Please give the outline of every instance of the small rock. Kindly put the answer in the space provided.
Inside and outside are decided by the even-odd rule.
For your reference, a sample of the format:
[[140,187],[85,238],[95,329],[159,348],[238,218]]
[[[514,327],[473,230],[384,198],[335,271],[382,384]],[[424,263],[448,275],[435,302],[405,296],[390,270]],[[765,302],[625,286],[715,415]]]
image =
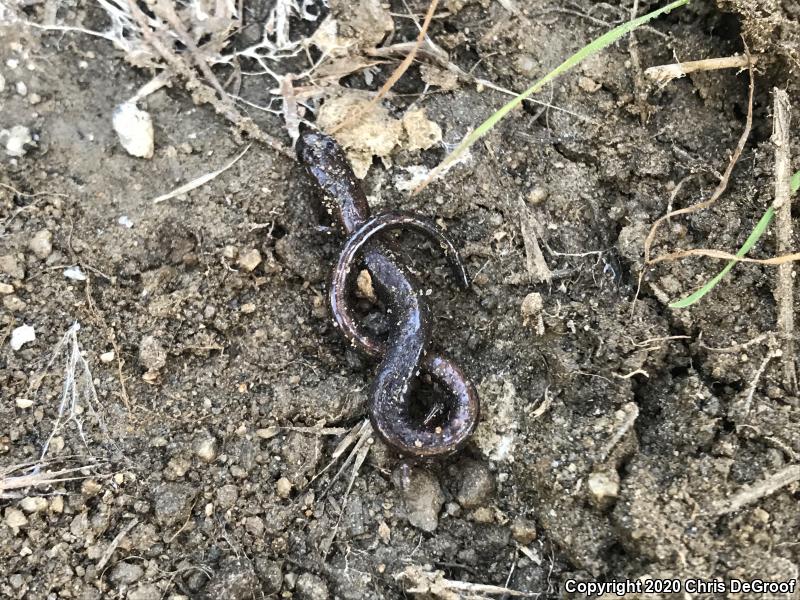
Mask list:
[[283,576],[281,567],[279,563],[268,559],[262,556],[255,559],[255,570],[262,584],[263,592],[268,595],[277,594],[281,589],[283,582]]
[[528,545],[537,538],[537,531],[534,523],[528,519],[522,518],[516,518],[511,524],[511,533],[514,540],[523,545]]
[[116,564],[111,571],[110,580],[117,585],[124,584],[128,585],[136,582],[144,575],[144,570],[136,563],[123,561]]
[[40,103],[42,99],[40,95],[34,92],[29,95],[28,100],[31,105],[36,105]]
[[5,522],[8,527],[10,527],[15,534],[19,531],[19,529],[27,524],[28,520],[23,513],[23,512],[18,509],[11,507],[5,508]]
[[3,305],[8,311],[13,312],[20,312],[26,308],[27,304],[16,296],[12,295],[3,297]]
[[258,265],[263,261],[260,252],[256,249],[250,249],[239,255],[237,262],[237,265],[244,271],[249,273],[255,270]]
[[20,502],[20,506],[26,513],[33,513],[42,511],[47,509],[48,505],[47,499],[39,496],[30,496],[23,498]]
[[584,76],[580,76],[578,80],[578,84],[581,89],[589,93],[593,93],[599,90],[602,86],[602,84],[588,77]]
[[548,198],[548,193],[546,189],[542,187],[537,186],[530,190],[527,197],[528,202],[533,205],[538,205],[544,202]]
[[17,398],[15,401],[16,406],[21,409],[25,409],[29,408],[34,404],[32,400],[25,398]]
[[456,497],[457,501],[466,509],[471,509],[486,505],[494,490],[494,480],[491,472],[485,463],[477,461],[465,461],[460,466],[459,472],[461,482]]
[[14,288],[12,285],[4,283],[0,283],[0,295],[8,295],[13,293],[14,292]]
[[139,356],[139,361],[141,365],[150,371],[158,371],[166,365],[167,353],[159,341],[153,336],[145,336],[140,343]]
[[588,489],[590,493],[590,499],[595,506],[602,510],[609,508],[616,500],[618,496],[620,483],[619,474],[615,471],[593,472],[588,479]]
[[285,477],[281,477],[276,483],[276,491],[279,497],[285,499],[289,497],[291,493],[292,487],[292,483]]
[[427,532],[434,532],[438,525],[438,514],[444,502],[444,496],[437,478],[427,470],[417,467],[413,467],[403,464],[393,472],[393,482],[400,492],[404,502],[409,523],[413,526]]
[[231,260],[235,260],[238,255],[238,247],[231,245],[226,245],[222,251],[222,255],[224,259]]
[[154,510],[156,519],[163,525],[170,526],[185,522],[189,515],[197,490],[188,484],[180,483],[169,483],[157,488],[154,492]]
[[378,534],[380,538],[384,543],[388,544],[391,538],[391,529],[385,521],[381,521],[378,528]]
[[117,106],[112,116],[113,127],[116,132],[123,147],[132,156],[151,159],[154,152],[154,132],[152,118],[148,112],[140,110],[133,102],[125,102]]
[[24,344],[35,341],[35,331],[33,327],[25,324],[16,328],[12,331],[10,343],[12,350],[17,351],[21,349]]
[[18,81],[15,85],[15,89],[18,95],[22,96],[26,96],[28,91],[27,86],[23,81]]
[[310,573],[303,573],[298,578],[295,584],[295,592],[299,600],[327,600],[329,596],[328,588],[324,580],[318,576]]
[[24,279],[25,273],[24,269],[21,263],[18,259],[17,256],[9,254],[9,255],[0,256],[0,272],[10,276],[14,279],[20,280]]
[[79,266],[72,266],[65,269],[63,273],[65,277],[71,280],[78,281],[85,281],[87,278]]
[[527,326],[529,322],[532,322],[538,335],[543,335],[545,331],[543,316],[543,300],[541,294],[536,291],[527,295],[524,299],[521,306],[521,311],[523,318],[523,325]]
[[362,269],[357,276],[355,293],[358,297],[366,299],[373,303],[377,303],[377,296],[374,289],[371,276],[368,270]]
[[248,560],[237,558],[229,558],[224,561],[214,577],[207,585],[204,597],[211,599],[242,600],[250,600],[256,596],[258,581],[252,566]]
[[245,519],[245,529],[255,537],[259,539],[263,536],[265,529],[264,521],[260,517],[254,516]]
[[39,231],[32,237],[28,243],[30,249],[39,259],[44,260],[48,258],[52,252],[52,233],[45,229]]
[[236,485],[228,484],[217,489],[216,494],[216,499],[218,506],[224,510],[231,508],[235,505],[238,498],[238,489]]
[[64,500],[62,495],[58,495],[51,498],[49,507],[49,511],[55,514],[59,514],[63,513],[64,507]]
[[196,439],[193,448],[194,454],[204,462],[209,463],[213,462],[216,458],[217,454],[217,442],[215,438],[208,434],[204,434]]
[[262,439],[269,439],[280,433],[280,426],[271,426],[266,428],[258,429],[255,432],[256,436]]
[[133,227],[134,226],[134,222],[126,215],[121,215],[118,220],[118,224],[124,227],[129,229]]
[[106,363],[111,363],[116,357],[115,353],[113,350],[101,354],[99,358],[101,362]]
[[486,524],[494,522],[494,511],[487,507],[479,507],[472,512],[471,515],[472,520],[478,523],[482,523]]
[[[162,594],[158,587],[153,584],[141,584],[127,594],[126,599],[129,600],[161,600]],[[176,596],[170,597],[174,600]]]
[[5,144],[5,148],[6,154],[10,157],[21,157],[25,155],[27,151],[25,147],[33,144],[33,139],[30,131],[26,126],[17,125],[8,130],[4,130],[0,131],[0,137],[7,137]]

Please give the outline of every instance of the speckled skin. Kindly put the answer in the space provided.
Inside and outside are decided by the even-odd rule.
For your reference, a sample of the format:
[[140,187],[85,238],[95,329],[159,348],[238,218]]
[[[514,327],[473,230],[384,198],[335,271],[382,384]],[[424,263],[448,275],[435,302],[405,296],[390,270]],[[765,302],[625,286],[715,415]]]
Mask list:
[[[426,457],[452,453],[463,445],[476,427],[479,416],[479,401],[473,385],[453,361],[428,351],[431,326],[429,312],[410,274],[400,266],[387,248],[378,241],[372,240],[373,236],[389,229],[408,228],[418,231],[439,242],[446,253],[460,286],[466,288],[469,284],[467,273],[453,245],[435,225],[420,217],[402,213],[387,213],[371,218],[368,203],[340,147],[331,137],[309,130],[298,141],[298,156],[319,190],[325,207],[343,234],[348,237],[332,275],[329,298],[335,323],[351,343],[370,356],[382,359],[370,392],[369,412],[373,427],[390,446],[403,454]],[[372,339],[358,324],[347,302],[347,295],[357,271],[355,261],[360,257],[370,273],[374,287],[396,324],[387,343]],[[438,426],[412,419],[409,409],[414,380],[421,372],[426,372],[448,391],[446,401],[447,413]]]

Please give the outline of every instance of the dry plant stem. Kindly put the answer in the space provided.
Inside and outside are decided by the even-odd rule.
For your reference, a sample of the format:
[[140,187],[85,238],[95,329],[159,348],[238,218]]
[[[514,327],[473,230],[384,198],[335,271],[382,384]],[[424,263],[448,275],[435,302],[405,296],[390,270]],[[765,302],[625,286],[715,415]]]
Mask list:
[[693,72],[708,71],[732,68],[738,68],[742,69],[754,66],[758,58],[745,54],[726,57],[683,62],[650,67],[644,71],[645,75],[656,82],[662,85],[666,84],[674,79],[681,78]]
[[[776,214],[778,253],[786,253],[791,247],[793,234],[791,210],[791,202],[790,179],[792,174],[791,167],[790,143],[791,107],[786,91],[774,88],[774,116],[772,141],[775,146],[775,198],[773,206]],[[782,358],[784,386],[794,394],[797,390],[797,377],[794,353],[794,309],[792,267],[791,263],[783,263],[778,268],[775,295],[778,307],[777,326],[783,352]]]
[[[128,5],[133,16],[141,30],[143,37],[173,71],[184,79],[186,87],[192,94],[195,101],[210,104],[217,112],[225,117],[243,133],[294,160],[294,153],[276,139],[262,131],[260,127],[250,118],[243,115],[237,110],[223,89],[219,98],[215,90],[200,81],[191,67],[180,57],[158,39],[135,0],[129,0]],[[219,83],[211,72],[213,80],[219,87]],[[211,71],[206,62],[205,69],[200,69]],[[198,56],[195,60],[203,60]]]
[[789,465],[770,476],[744,488],[715,505],[710,512],[715,516],[722,516],[736,511],[776,492],[786,486],[800,480],[800,465]]
[[346,126],[357,121],[359,118],[373,110],[375,107],[407,70],[412,63],[418,51],[425,39],[427,31],[436,9],[439,0],[431,0],[429,7],[415,43],[406,57],[387,80],[370,102],[359,110],[352,113],[328,132],[332,134],[340,130]]
[[750,82],[749,86],[748,109],[745,127],[734,150],[727,167],[712,195],[706,200],[685,208],[672,211],[661,217],[653,224],[645,240],[644,247],[644,259],[646,266],[656,262],[650,258],[651,248],[659,227],[667,220],[675,216],[693,213],[708,208],[713,205],[726,190],[732,171],[742,153],[752,127],[754,84],[754,70],[751,63],[749,69]]

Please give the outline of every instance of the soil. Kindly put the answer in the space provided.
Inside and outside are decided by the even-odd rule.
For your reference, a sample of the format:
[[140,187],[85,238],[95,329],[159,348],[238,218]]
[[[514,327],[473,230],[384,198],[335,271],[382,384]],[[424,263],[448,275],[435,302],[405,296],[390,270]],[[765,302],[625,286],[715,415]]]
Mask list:
[[[400,240],[430,296],[437,346],[451,354],[478,385],[483,413],[479,432],[464,451],[443,460],[409,464],[372,438],[358,474],[337,448],[347,430],[360,431],[375,365],[347,346],[327,315],[324,286],[341,241],[318,230],[313,190],[295,162],[257,143],[227,172],[192,192],[155,205],[151,199],[227,163],[247,145],[224,118],[193,101],[178,81],[141,101],[155,122],[155,155],[147,160],[126,154],[111,125],[112,111],[153,75],[128,65],[108,41],[78,34],[6,25],[0,35],[0,130],[23,124],[34,136],[23,157],[1,156],[0,185],[0,284],[4,284],[0,328],[0,462],[9,477],[32,473],[17,465],[36,462],[51,439],[41,473],[80,466],[54,483],[11,490],[0,503],[0,596],[10,598],[404,598],[438,576],[438,584],[419,597],[458,598],[444,580],[497,585],[547,598],[568,597],[566,581],[745,578],[787,581],[798,577],[800,416],[797,391],[785,384],[776,339],[775,269],[739,264],[712,293],[687,310],[666,306],[713,277],[722,263],[698,256],[648,267],[639,289],[644,239],[656,218],[710,196],[741,134],[747,112],[748,72],[698,73],[657,88],[642,77],[646,66],[742,52],[742,34],[763,57],[756,77],[753,129],[725,194],[712,208],[670,220],[656,240],[653,253],[696,247],[736,251],[773,200],[772,87],[783,87],[797,100],[797,2],[760,12],[745,2],[694,2],[582,63],[540,95],[552,108],[531,103],[514,112],[472,149],[471,157],[413,198],[397,188],[410,166],[439,164],[453,144],[507,100],[502,93],[461,81],[451,90],[427,88],[415,64],[383,105],[398,119],[414,104],[443,129],[443,143],[427,150],[396,148],[388,160],[375,160],[363,183],[374,209],[399,208],[435,217],[460,247],[475,281],[467,293],[454,290],[442,255],[417,239]],[[519,91],[593,38],[630,15],[604,3],[445,2],[429,33],[456,65],[498,85]],[[75,404],[57,421],[73,340],[92,375],[77,366]],[[413,40],[417,32],[402,3],[391,1],[396,40]],[[527,259],[533,229],[553,278],[543,282]],[[368,85],[360,74],[344,80],[346,86],[377,90],[397,63],[379,65]],[[789,481],[728,510],[740,493],[785,474]],[[252,111],[263,130],[289,144],[279,116]],[[12,331],[24,324],[35,327],[35,340],[12,350]],[[750,254],[764,259],[777,253],[771,229]],[[55,347],[75,322],[79,328],[50,363]],[[91,24],[97,7],[70,8]],[[25,16],[38,21],[44,7],[30,2]],[[675,597],[762,597],[724,592],[686,596]],[[66,278],[64,269],[78,265],[85,279]],[[658,6],[643,0],[639,15]]]

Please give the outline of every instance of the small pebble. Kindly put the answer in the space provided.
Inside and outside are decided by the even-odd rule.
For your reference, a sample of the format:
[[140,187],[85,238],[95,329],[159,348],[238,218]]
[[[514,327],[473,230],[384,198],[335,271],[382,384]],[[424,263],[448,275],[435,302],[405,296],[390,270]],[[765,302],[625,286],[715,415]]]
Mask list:
[[297,579],[295,583],[295,594],[299,600],[326,600],[330,597],[327,585],[323,579],[316,575],[309,573],[303,573]]
[[544,202],[547,198],[548,194],[546,189],[542,187],[537,186],[530,190],[527,197],[528,202],[533,205],[538,205]]
[[188,517],[194,500],[197,494],[197,490],[189,484],[179,483],[167,483],[153,490],[154,513],[158,522],[165,526],[170,527],[184,523]]
[[292,484],[286,477],[281,477],[276,483],[276,491],[279,497],[285,499],[289,497],[291,493],[292,488]]
[[151,371],[158,371],[166,365],[167,353],[159,341],[153,336],[145,336],[140,343],[139,356],[139,363],[144,367]]
[[511,524],[511,533],[514,540],[523,545],[528,545],[537,538],[537,531],[534,523],[528,519],[522,518],[516,518]]
[[26,525],[28,521],[23,512],[18,509],[11,507],[5,508],[5,524],[9,527],[16,533],[20,528]]
[[21,157],[25,155],[27,151],[25,147],[33,144],[33,139],[30,131],[26,126],[17,125],[8,130],[4,130],[0,131],[0,137],[7,137],[5,144],[5,148],[6,154],[10,157]]
[[133,562],[123,561],[117,563],[111,571],[110,578],[111,581],[118,585],[123,584],[131,584],[136,582],[143,576],[144,572],[141,566]]
[[217,454],[217,440],[212,436],[205,434],[195,441],[193,450],[196,456],[204,462],[209,463],[213,462],[216,458]]
[[28,243],[30,249],[39,259],[44,260],[48,258],[52,252],[52,233],[45,229],[39,231],[32,237]]
[[28,98],[29,103],[32,105],[36,105],[40,103],[41,101],[41,97],[39,94],[35,93],[31,93]]
[[113,127],[124,149],[132,156],[149,159],[154,155],[154,131],[152,119],[148,112],[140,110],[133,102],[124,102],[115,109],[112,116]]
[[56,514],[60,514],[63,513],[64,507],[64,500],[62,495],[58,495],[53,497],[50,501],[49,511]]
[[18,81],[15,86],[16,92],[18,95],[23,96],[23,97],[27,95],[27,85],[22,81]]
[[21,409],[25,409],[29,408],[33,405],[33,401],[29,399],[23,398],[17,398],[15,401],[16,406]]
[[20,312],[24,310],[27,304],[18,297],[13,295],[9,295],[4,297],[3,301],[3,305],[8,311],[13,312]]
[[0,295],[8,295],[13,293],[14,292],[14,288],[12,285],[4,283],[0,283]]
[[65,269],[63,273],[65,277],[71,280],[80,281],[84,281],[88,278],[86,276],[78,266],[72,266]]
[[26,324],[16,328],[12,331],[10,343],[12,350],[19,351],[24,344],[35,341],[35,331],[33,327]]
[[39,496],[27,496],[20,501],[20,506],[26,513],[33,513],[42,511],[47,509],[48,505],[48,502],[46,498]]
[[244,271],[249,273],[255,270],[258,265],[263,261],[260,252],[256,249],[250,249],[240,255],[237,261],[237,265]]
[[114,360],[116,356],[114,351],[113,350],[101,354],[99,358],[101,362],[106,363],[110,363]]
[[588,489],[590,493],[590,498],[595,506],[602,510],[610,507],[616,500],[618,496],[620,483],[619,474],[615,471],[609,471],[607,472],[595,472],[590,475],[588,479]]
[[438,514],[444,502],[445,498],[438,479],[429,471],[419,467],[412,467],[402,464],[393,473],[392,480],[403,499],[408,520],[411,525],[426,532],[434,532],[438,526]]
[[456,498],[459,503],[466,509],[473,509],[487,504],[493,493],[494,489],[494,479],[488,467],[485,463],[477,461],[466,461],[460,464],[459,473],[460,484]]

